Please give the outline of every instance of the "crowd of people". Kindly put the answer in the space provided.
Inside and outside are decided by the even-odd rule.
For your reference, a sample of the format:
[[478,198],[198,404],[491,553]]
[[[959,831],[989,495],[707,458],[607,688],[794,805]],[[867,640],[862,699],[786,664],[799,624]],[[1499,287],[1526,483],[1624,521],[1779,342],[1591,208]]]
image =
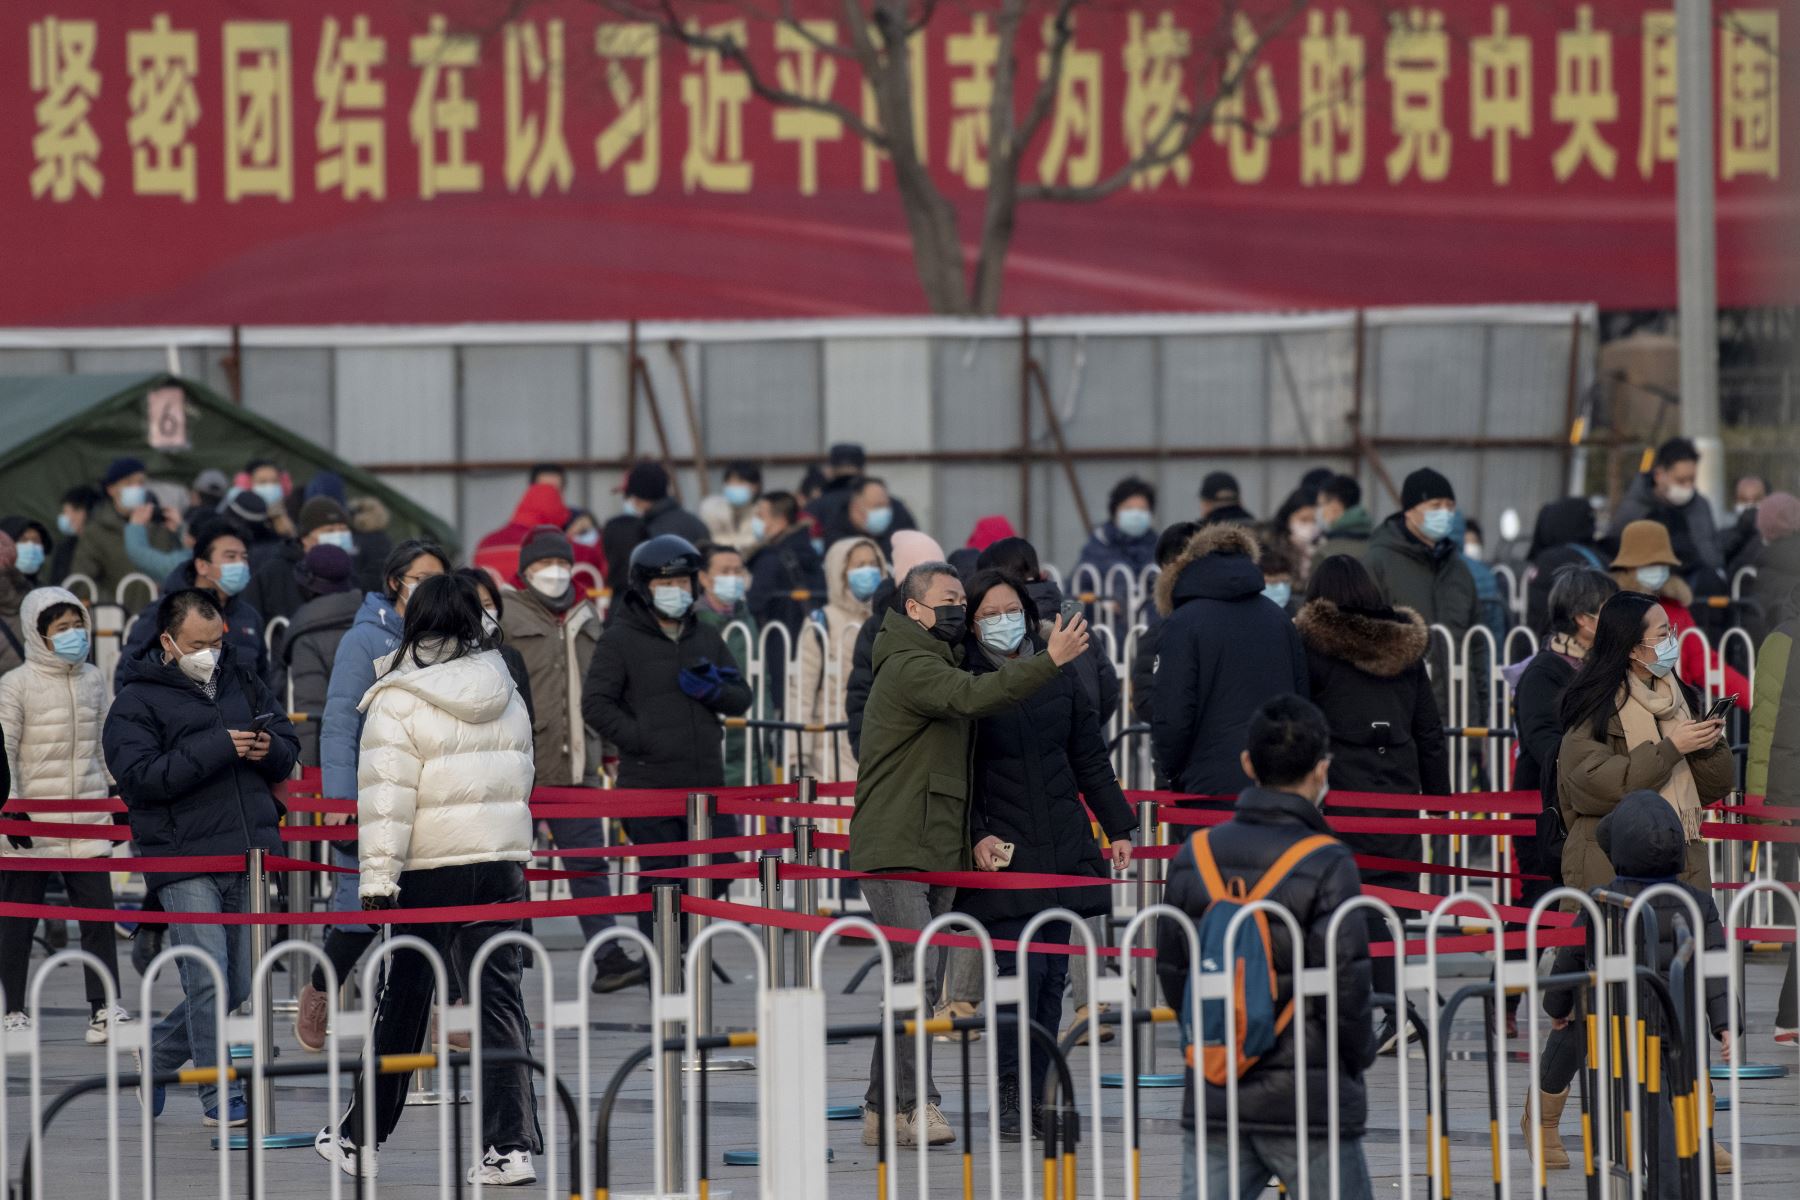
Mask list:
[[[1033,545],[997,515],[948,553],[848,444],[790,491],[768,490],[758,463],[729,463],[719,493],[684,509],[659,463],[634,465],[611,518],[568,503],[564,468],[535,466],[509,523],[478,541],[468,568],[428,541],[390,542],[382,518],[323,471],[298,488],[276,462],[198,476],[179,514],[152,498],[143,462],[126,458],[64,496],[56,533],[25,517],[0,518],[0,719],[12,798],[123,799],[136,854],[171,859],[279,850],[280,786],[300,766],[319,767],[325,796],[357,801],[357,838],[334,843],[327,960],[303,986],[294,1032],[307,1051],[325,1047],[331,985],[351,976],[377,935],[356,913],[378,909],[443,952],[450,1002],[481,989],[485,1047],[528,1050],[517,946],[489,956],[481,980],[469,978],[477,948],[518,921],[407,925],[404,909],[519,901],[533,845],[592,850],[608,840],[599,817],[530,818],[533,786],[713,789],[757,780],[764,733],[724,723],[751,712],[799,724],[802,770],[857,785],[847,862],[877,923],[913,931],[955,908],[1006,940],[1051,906],[1103,917],[1106,888],[962,889],[911,881],[912,872],[1017,871],[1106,879],[1130,867],[1138,819],[1121,791],[1105,732],[1123,706],[1146,727],[1158,781],[1231,816],[1174,860],[1168,899],[1201,918],[1226,885],[1264,886],[1307,930],[1306,962],[1321,963],[1325,921],[1362,884],[1410,887],[1418,835],[1330,833],[1319,810],[1326,792],[1443,795],[1473,782],[1453,778],[1446,734],[1449,670],[1430,628],[1506,632],[1515,620],[1452,480],[1428,466],[1404,477],[1393,512],[1377,522],[1357,480],[1324,468],[1308,473],[1267,523],[1252,516],[1232,475],[1208,474],[1193,517],[1160,523],[1158,489],[1135,476],[1119,481],[1078,562],[1101,580],[1101,602],[1064,594]],[[1800,783],[1800,673],[1785,670],[1800,598],[1800,499],[1745,480],[1734,520],[1720,523],[1696,492],[1693,445],[1673,439],[1623,499],[1604,535],[1586,498],[1554,500],[1538,516],[1525,571],[1536,653],[1507,667],[1518,734],[1517,785],[1542,792],[1536,837],[1517,840],[1535,891],[1677,878],[1712,910],[1700,810],[1739,785],[1720,715],[1701,710],[1694,688],[1717,669],[1751,719],[1748,790],[1789,806]],[[1408,1034],[1390,960],[1368,957],[1384,925],[1346,922],[1338,941],[1346,1194],[1365,1195],[1360,1073]],[[524,1067],[487,1071],[482,1158],[470,1174],[491,1185],[529,1182],[543,1141]],[[1246,1161],[1290,1179],[1293,1053],[1266,1055],[1243,1081]],[[438,982],[421,957],[400,954],[385,973],[372,1035],[383,1054],[422,1045]],[[214,974],[182,958],[183,1001],[157,1025],[153,1067],[213,1066]],[[132,624],[110,686],[94,663],[94,618],[65,576],[107,597],[132,572],[165,582]],[[1744,565],[1759,569],[1738,616],[1764,640],[1754,705],[1739,667],[1681,632],[1707,620]],[[358,1102],[316,1145],[346,1172],[368,1174],[400,1115],[405,1078],[381,1077],[372,1132]],[[187,914],[246,910],[244,874],[160,869],[146,875],[146,907]],[[1567,1166],[1555,1125],[1581,1047],[1565,999],[1528,1118],[1545,1126],[1545,1166]],[[999,1047],[1002,1137],[1041,1133],[1044,1057],[1021,1063],[1010,1036]],[[999,971],[1023,977],[1022,1017],[1060,1028],[1069,973],[1065,954],[1001,953]],[[167,938],[217,962],[230,1008],[246,999],[251,967],[245,926],[176,923]],[[909,1037],[895,1042],[900,1144],[953,1142],[932,1083],[918,1095]],[[32,919],[0,918],[6,1028],[22,1029]],[[969,1015],[985,1000],[967,955],[934,958],[927,988],[947,1016]],[[108,840],[6,836],[4,853],[79,859],[109,856]],[[646,965],[616,943],[596,960],[591,989],[609,994],[647,981]],[[199,1089],[206,1124],[243,1124],[244,1099],[235,1083]],[[108,874],[69,870],[60,876],[72,904],[112,908]],[[1123,686],[1089,619],[1139,630]],[[681,818],[628,817],[623,829],[640,846],[686,840]],[[132,1017],[90,976],[90,1043]],[[52,873],[0,870],[0,899],[40,902]],[[1158,966],[1173,1001],[1185,986],[1186,943],[1163,941]],[[864,1142],[881,1138],[882,1058],[876,1050],[866,1097]],[[746,671],[760,632],[779,625],[795,652]],[[87,922],[81,938],[117,978],[110,923]],[[1777,1036],[1794,1039],[1796,992],[1791,951]],[[576,898],[607,895],[605,871],[572,878]],[[1220,1124],[1211,1082],[1186,1117]],[[103,824],[107,814],[56,811],[30,819]],[[1076,971],[1077,1023],[1097,1014]],[[735,834],[736,818],[715,816],[712,837]],[[639,869],[685,865],[686,858],[650,856]],[[588,939],[613,918],[581,917]],[[1614,854],[1628,828],[1635,858]]]

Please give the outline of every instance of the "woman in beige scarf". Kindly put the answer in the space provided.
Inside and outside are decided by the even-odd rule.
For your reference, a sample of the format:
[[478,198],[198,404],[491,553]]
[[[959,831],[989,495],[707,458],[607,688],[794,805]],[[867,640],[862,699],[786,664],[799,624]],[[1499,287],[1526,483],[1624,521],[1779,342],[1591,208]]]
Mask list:
[[1584,891],[1610,883],[1616,873],[1594,837],[1597,825],[1627,793],[1643,788],[1658,791],[1679,814],[1688,845],[1682,881],[1701,888],[1711,887],[1706,848],[1700,833],[1703,806],[1727,795],[1735,786],[1735,763],[1722,738],[1723,722],[1696,719],[1695,703],[1672,673],[1679,650],[1668,616],[1651,595],[1622,591],[1601,608],[1594,644],[1563,696],[1561,711],[1565,731],[1558,758],[1558,803],[1569,832],[1562,859],[1564,883]]

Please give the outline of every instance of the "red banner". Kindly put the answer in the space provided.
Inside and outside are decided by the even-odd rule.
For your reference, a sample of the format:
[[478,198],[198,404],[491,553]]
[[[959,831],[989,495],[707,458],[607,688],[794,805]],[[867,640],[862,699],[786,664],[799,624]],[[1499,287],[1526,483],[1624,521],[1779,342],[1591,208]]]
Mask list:
[[[0,107],[10,287],[0,297],[0,324],[413,322],[812,315],[918,311],[927,307],[893,170],[845,118],[878,125],[840,4],[810,0],[801,29],[758,18],[785,5],[674,4],[708,36],[746,47],[751,66],[670,40],[605,3],[467,1],[300,5],[258,0],[19,0],[0,19],[12,61]],[[1028,200],[1019,207],[1001,307],[1017,312],[1246,308],[1392,303],[1594,300],[1613,307],[1671,306],[1675,298],[1674,39],[1671,9],[1647,3],[1441,5],[1144,3],[1084,3],[1017,177],[1026,187],[1102,187],[1169,131],[1169,116],[1207,102],[1222,75],[1242,81],[1191,145],[1097,201]],[[1720,299],[1729,306],[1780,299],[1794,275],[1781,173],[1794,170],[1793,128],[1780,125],[1783,31],[1773,1],[1719,7],[1714,44]],[[988,116],[1003,47],[997,5],[944,0],[909,43],[917,147],[975,247],[993,165]],[[1048,4],[1030,4],[1012,57],[1017,119],[1024,121],[1047,69]],[[753,81],[840,106],[837,114],[774,105],[754,94]]]

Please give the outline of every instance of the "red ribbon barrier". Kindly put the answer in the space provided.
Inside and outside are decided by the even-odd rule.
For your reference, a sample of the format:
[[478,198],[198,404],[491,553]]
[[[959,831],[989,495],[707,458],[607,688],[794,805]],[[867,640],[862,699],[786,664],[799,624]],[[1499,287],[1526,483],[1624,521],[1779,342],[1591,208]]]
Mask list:
[[793,836],[782,834],[766,834],[699,840],[598,847],[579,847],[534,851],[536,857],[573,859],[594,858],[618,858],[622,859],[769,851],[788,849],[793,845]]
[[1703,822],[1700,826],[1702,837],[1730,841],[1793,844],[1800,844],[1800,827],[1789,827],[1765,825],[1755,826],[1722,822]]
[[[1327,815],[1324,819],[1330,828],[1340,833],[1462,834],[1476,836],[1530,836],[1535,834],[1535,822],[1521,820],[1466,818],[1388,818]],[[1164,808],[1160,816],[1165,824],[1208,827],[1225,823],[1235,815],[1232,811],[1196,809]]]
[[98,921],[124,920],[150,924],[305,925],[367,924],[373,925],[463,923],[517,919],[648,912],[653,900],[647,892],[627,896],[408,909],[360,910],[355,912],[251,913],[175,913],[0,902],[0,917],[48,918],[55,920]]
[[7,820],[0,819],[0,835],[35,837],[70,840],[95,839],[122,842],[130,839],[129,827],[110,824],[85,824]]
[[[1386,901],[1395,908],[1431,912],[1445,897],[1366,884],[1362,888],[1361,894]],[[1575,914],[1549,909],[1538,918],[1540,927],[1572,927],[1577,919]],[[1522,924],[1529,922],[1531,909],[1502,904],[1493,906],[1501,919]],[[1446,915],[1485,918],[1487,913],[1475,902],[1464,900],[1451,908]]]
[[128,811],[122,801],[112,797],[100,797],[88,799],[36,799],[16,798],[8,799],[0,809],[0,813],[30,813],[37,812],[60,813],[123,813]]
[[1440,876],[1537,881],[1546,881],[1548,877],[1517,872],[1426,863],[1368,855],[1356,854],[1354,858],[1358,866],[1368,870],[1431,874]]
[[1751,817],[1772,821],[1800,821],[1800,807],[1768,805],[1732,805],[1720,803],[1708,806],[1708,810]]
[[117,857],[63,858],[46,856],[0,855],[0,871],[17,871],[57,873],[162,872],[232,873],[246,871],[246,857],[242,855],[175,857]]

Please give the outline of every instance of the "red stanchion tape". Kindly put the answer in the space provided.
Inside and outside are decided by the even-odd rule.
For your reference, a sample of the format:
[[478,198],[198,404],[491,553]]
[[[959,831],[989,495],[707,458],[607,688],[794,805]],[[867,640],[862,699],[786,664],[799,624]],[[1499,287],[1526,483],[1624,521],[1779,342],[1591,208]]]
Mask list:
[[1543,881],[1548,877],[1525,873],[1427,863],[1369,855],[1355,854],[1354,858],[1359,867],[1370,870],[1426,874],[1451,877]]
[[60,813],[101,813],[116,814],[128,811],[122,801],[111,797],[85,799],[38,799],[16,798],[8,799],[0,809],[0,813],[32,813],[37,812]]
[[86,824],[8,820],[0,819],[0,835],[49,838],[56,839],[93,839],[122,842],[130,839],[129,827],[110,824]]
[[123,920],[154,924],[236,925],[321,925],[362,924],[385,925],[464,923],[518,919],[648,912],[653,898],[646,892],[626,896],[546,901],[528,901],[499,904],[346,912],[204,913],[175,913],[0,902],[0,916],[85,921]]
[[726,801],[719,804],[719,811],[731,815],[743,815],[777,817],[790,817],[802,819],[847,820],[854,816],[856,807],[781,801]]
[[1767,825],[1749,825],[1721,822],[1701,822],[1702,837],[1729,841],[1792,844],[1800,844],[1800,827],[1791,827]]
[[592,858],[616,858],[620,859],[681,856],[699,854],[720,854],[790,849],[794,838],[783,834],[765,834],[699,840],[625,845],[605,847],[578,847],[535,851],[536,857],[573,859]]
[[281,826],[280,837],[283,842],[353,841],[359,836],[357,826],[353,824],[330,826]]
[[246,856],[128,857],[64,858],[47,856],[0,855],[0,871],[47,872],[51,873],[170,872],[233,873],[246,871]]
[[[1383,900],[1398,909],[1431,912],[1445,897],[1366,884],[1361,889],[1363,895]],[[1548,910],[1539,917],[1539,927],[1572,927],[1577,919],[1576,915],[1558,910]],[[1495,910],[1503,920],[1525,923],[1531,919],[1531,909],[1510,905],[1495,905]],[[1485,917],[1487,913],[1474,903],[1466,901],[1450,908],[1448,915],[1467,917]]]
[[[1474,951],[1493,951],[1495,936],[1486,932],[1480,934],[1447,936],[1434,939],[1439,953]],[[1537,949],[1583,943],[1587,933],[1579,929],[1549,929],[1539,931],[1536,941]],[[1526,932],[1520,931],[1505,934],[1500,941],[1504,950],[1528,950]],[[1396,956],[1396,947],[1393,941],[1369,943],[1371,957],[1384,958]],[[1407,939],[1404,945],[1404,953],[1408,956],[1425,955],[1428,939]]]
[[[1467,818],[1388,818],[1326,815],[1325,820],[1329,827],[1339,833],[1462,834],[1474,836],[1530,836],[1535,834],[1535,822],[1523,820]],[[1159,815],[1165,824],[1208,827],[1225,823],[1236,814],[1229,811],[1197,809],[1164,808]]]
[[355,816],[358,812],[357,801],[350,799],[331,799],[319,797],[294,797],[285,802],[288,809],[295,812],[335,814]]
[[1800,821],[1800,807],[1768,805],[1734,805],[1720,803],[1708,806],[1708,810],[1763,819],[1770,821]]

